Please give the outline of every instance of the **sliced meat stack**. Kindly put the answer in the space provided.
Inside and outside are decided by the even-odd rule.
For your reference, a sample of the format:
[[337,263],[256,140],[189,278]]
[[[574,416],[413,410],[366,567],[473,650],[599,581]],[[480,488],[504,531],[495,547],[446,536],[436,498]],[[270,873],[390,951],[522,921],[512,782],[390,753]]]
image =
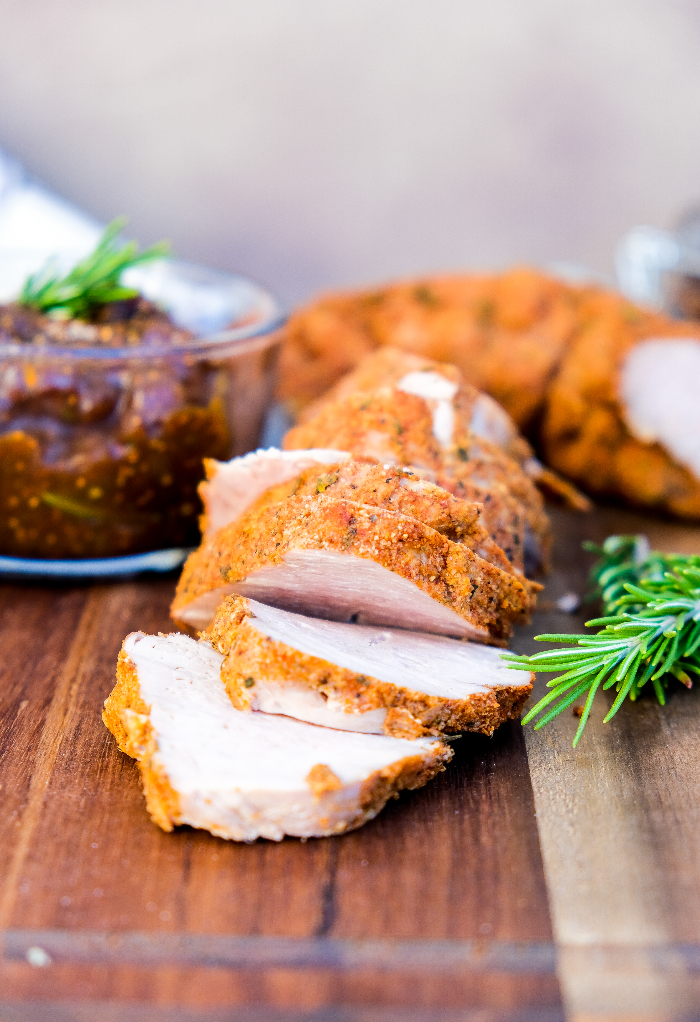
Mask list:
[[462,543],[455,543],[413,517],[381,508],[319,494],[307,497],[290,497],[277,504],[252,510],[202,543],[186,562],[171,609],[177,623],[196,628],[207,627],[224,596],[234,593],[312,616],[406,628],[504,644],[515,621],[527,619],[533,600],[519,578],[485,561]]
[[551,535],[541,495],[526,470],[487,434],[504,436],[511,450],[517,447],[511,431],[499,427],[500,421],[484,412],[477,413],[481,436],[472,429],[477,392],[451,377],[458,374],[454,367],[434,363],[423,370],[412,370],[394,383],[378,385],[373,391],[357,390],[337,400],[318,404],[316,416],[289,431],[283,443],[287,451],[323,445],[349,451],[354,456],[413,468],[458,497],[483,503],[484,524],[515,566],[530,577],[547,568]]
[[225,658],[220,673],[233,705],[239,709],[285,714],[332,728],[406,738],[457,733],[466,730],[490,734],[504,721],[518,716],[532,687],[531,676],[508,670],[495,648],[397,629],[381,629],[305,617],[238,597],[230,597],[220,606],[206,636]]
[[[226,463],[208,462],[203,485],[203,542],[186,562],[172,608],[173,619],[188,630],[207,629],[197,641],[185,635],[127,637],[119,662],[116,687],[105,705],[104,719],[122,750],[138,760],[150,815],[166,831],[183,822],[235,840],[334,835],[370,820],[400,789],[420,787],[442,769],[453,753],[441,739],[467,729],[489,734],[502,722],[518,715],[531,688],[531,676],[508,671],[493,646],[504,646],[514,623],[528,618],[539,586],[526,578],[483,525],[483,505],[450,492],[423,476],[438,475],[429,468],[354,458],[342,446],[284,451],[260,451]],[[428,420],[404,426],[425,433],[428,453],[435,448],[432,407],[415,394],[396,391]],[[526,513],[508,492],[501,499],[521,521]]]
[[[228,483],[246,497],[240,501],[238,514],[227,520],[234,520],[245,510],[262,507],[278,503],[290,496],[311,496],[322,493],[329,496],[381,507],[413,517],[455,542],[464,543],[485,560],[510,572],[518,572],[489,534],[481,520],[481,505],[458,498],[442,488],[424,479],[415,470],[354,460],[342,452],[326,452],[341,456],[341,461],[317,464],[292,476],[294,456],[304,456],[305,451],[276,452],[261,451],[227,463],[207,459],[208,481],[199,486],[205,507],[204,522],[221,521],[232,502],[226,491]],[[236,478],[236,460],[247,476],[257,457],[271,461],[273,453],[279,454],[279,482],[262,492],[254,486],[244,487]],[[205,537],[214,531],[204,526]]]
[[341,833],[374,818],[390,797],[402,789],[420,787],[439,772],[451,757],[451,750],[440,741],[421,739],[414,741],[328,729],[277,715],[241,712],[233,707],[220,680],[221,655],[208,644],[183,635],[149,636],[136,632],[126,638],[119,660],[116,686],[106,703],[103,717],[121,749],[139,762],[149,813],[166,832],[184,823],[232,840],[249,841],[262,837],[279,840],[286,834],[302,837],[317,837]]

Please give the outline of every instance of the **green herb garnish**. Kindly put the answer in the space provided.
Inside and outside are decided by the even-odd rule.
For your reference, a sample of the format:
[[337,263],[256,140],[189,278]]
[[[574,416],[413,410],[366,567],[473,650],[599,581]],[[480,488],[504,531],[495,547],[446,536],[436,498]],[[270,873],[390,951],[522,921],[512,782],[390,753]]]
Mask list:
[[127,222],[123,216],[109,223],[93,252],[80,262],[64,277],[58,276],[53,260],[27,279],[19,298],[19,303],[45,313],[61,318],[91,319],[99,307],[107,303],[138,297],[138,291],[120,285],[120,277],[125,270],[148,261],[167,256],[170,250],[168,242],[161,242],[142,252],[138,252],[138,245],[132,241],[119,245],[116,238]]
[[606,615],[586,622],[587,627],[599,627],[599,633],[592,635],[547,634],[535,636],[537,641],[564,643],[574,648],[549,650],[532,656],[502,655],[509,668],[545,673],[564,672],[547,683],[551,692],[540,700],[522,719],[523,725],[545,712],[535,725],[537,730],[588,693],[573,745],[577,745],[589,716],[595,694],[599,688],[616,688],[617,696],[604,721],[609,722],[627,697],[635,701],[645,685],[650,684],[660,704],[665,705],[667,688],[675,681],[692,688],[691,674],[700,674],[700,557],[651,552],[644,536],[610,536],[600,548],[584,543],[585,548],[600,555],[591,575]]

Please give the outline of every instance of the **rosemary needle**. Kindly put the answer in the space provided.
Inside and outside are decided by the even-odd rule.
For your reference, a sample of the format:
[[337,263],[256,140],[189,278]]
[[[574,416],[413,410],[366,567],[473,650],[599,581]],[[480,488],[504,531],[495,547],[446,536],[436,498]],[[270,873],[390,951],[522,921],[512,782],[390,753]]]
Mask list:
[[548,682],[549,692],[523,718],[524,725],[538,717],[535,728],[539,729],[587,693],[585,705],[573,742],[576,747],[586,725],[595,694],[599,688],[615,688],[617,695],[605,719],[609,721],[627,698],[635,701],[648,683],[661,705],[665,704],[667,688],[675,681],[692,688],[691,674],[700,675],[700,557],[651,552],[644,536],[610,536],[600,548],[586,543],[585,548],[599,555],[590,575],[605,612],[602,617],[588,621],[586,627],[599,627],[598,633],[589,635],[549,634],[535,636],[536,640],[566,644],[571,648],[549,650],[530,656],[502,654],[509,668],[560,675]]
[[64,277],[60,277],[55,270],[55,263],[50,261],[41,269],[27,279],[20,294],[19,303],[45,313],[60,317],[90,319],[98,308],[106,303],[134,298],[139,294],[136,290],[122,286],[119,279],[125,270],[142,263],[169,255],[169,246],[164,241],[142,252],[134,241],[118,245],[117,237],[127,221],[121,216],[110,223],[93,251]]

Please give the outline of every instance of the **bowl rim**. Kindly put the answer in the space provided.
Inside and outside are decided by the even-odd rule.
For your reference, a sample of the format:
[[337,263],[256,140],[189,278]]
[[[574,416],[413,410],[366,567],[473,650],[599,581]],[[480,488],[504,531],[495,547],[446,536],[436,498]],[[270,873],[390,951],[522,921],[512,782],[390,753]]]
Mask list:
[[209,356],[218,359],[262,348],[274,342],[276,334],[286,321],[287,315],[278,301],[269,290],[256,281],[241,274],[218,270],[188,261],[172,259],[167,261],[185,270],[204,271],[220,278],[222,282],[231,285],[239,283],[245,286],[251,294],[250,313],[240,318],[249,320],[242,325],[226,327],[213,333],[197,336],[188,344],[114,347],[98,346],[71,347],[67,345],[35,345],[20,342],[0,344],[0,357],[24,361],[55,359],[65,361],[100,362],[111,361],[124,362],[179,359],[187,357],[197,359]]

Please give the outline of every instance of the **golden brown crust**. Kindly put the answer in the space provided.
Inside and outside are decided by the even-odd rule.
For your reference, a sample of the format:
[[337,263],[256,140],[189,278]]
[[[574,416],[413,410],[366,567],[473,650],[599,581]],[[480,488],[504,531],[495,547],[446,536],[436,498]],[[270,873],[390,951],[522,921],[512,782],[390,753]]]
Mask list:
[[116,675],[116,685],[105,701],[102,716],[104,723],[114,736],[120,750],[135,759],[137,754],[132,750],[129,737],[123,723],[121,716],[123,709],[129,709],[147,717],[151,710],[141,698],[138,677],[135,665],[128,657],[126,651],[122,648],[119,653]]
[[478,628],[487,628],[491,642],[503,644],[511,633],[513,622],[526,619],[532,607],[532,598],[518,579],[485,561],[463,545],[453,543],[415,519],[376,507],[370,507],[346,500],[337,500],[321,494],[313,497],[291,497],[281,503],[247,514],[202,543],[199,549],[189,556],[179,580],[171,613],[176,622],[181,611],[198,596],[243,580],[263,566],[281,564],[286,553],[295,550],[325,550],[371,560],[416,585],[419,589]]
[[315,797],[319,799],[327,792],[341,790],[343,786],[342,782],[332,770],[325,764],[318,763],[313,766],[306,777],[306,781]]
[[[394,386],[410,372],[434,372],[453,383],[459,388],[455,403],[461,422],[462,433],[470,431],[475,410],[485,395],[466,382],[461,371],[454,365],[420,356],[388,344],[365,356],[353,370],[345,375],[325,393],[302,409],[297,418],[297,423],[302,424],[315,418],[326,405],[345,400],[355,392],[370,393],[382,387]],[[540,464],[527,440],[518,433],[516,425],[504,409],[500,408],[503,419],[498,423],[499,447],[524,470],[527,476],[547,498],[578,511],[590,511],[593,505],[569,482],[561,478],[553,471]]]
[[[452,748],[440,742],[440,746],[429,759],[420,754],[405,757],[371,774],[362,784],[359,796],[359,809],[354,817],[325,831],[324,836],[343,833],[356,829],[375,817],[385,806],[389,798],[398,798],[400,790],[414,790],[425,785],[439,773],[445,770],[446,765],[454,754]],[[333,791],[327,791],[321,795],[319,800],[332,799]]]
[[432,414],[426,402],[420,397],[386,386],[368,394],[357,392],[340,401],[324,405],[315,418],[288,431],[283,442],[284,450],[295,450],[327,445],[327,438],[333,438],[343,445],[334,449],[347,451],[356,458],[367,458],[380,463],[389,463],[436,471],[442,461],[442,450],[434,436]]
[[397,797],[398,792],[403,789],[414,790],[425,785],[439,773],[445,770],[445,766],[455,753],[447,746],[443,746],[440,756],[428,761],[424,757],[419,755],[408,757],[376,772],[364,781],[360,794],[360,803],[364,815],[357,825],[375,817],[384,806],[390,797]]
[[478,396],[478,391],[464,384],[462,375],[454,365],[423,357],[391,345],[387,345],[364,356],[354,369],[344,375],[331,387],[319,396],[316,400],[305,406],[296,418],[297,423],[302,424],[314,418],[325,405],[346,399],[352,394],[359,392],[370,393],[384,386],[393,386],[409,373],[420,371],[436,371],[452,382],[469,390],[473,400]]
[[118,657],[116,686],[105,701],[102,717],[105,724],[114,736],[120,749],[138,762],[148,811],[152,819],[165,831],[171,831],[179,821],[179,799],[159,764],[154,761],[157,745],[149,718],[150,710],[141,697],[137,669],[123,648]]
[[490,394],[504,406],[520,428],[527,432],[536,425],[548,383],[577,325],[578,305],[582,291],[529,268],[516,268],[503,274],[437,277],[402,282],[367,291],[325,296],[294,314],[288,322],[281,358],[278,396],[297,411],[335,383],[343,373],[353,369],[368,351],[391,344],[420,356],[456,364],[471,385]]
[[481,505],[475,502],[462,499],[424,479],[410,469],[393,466],[381,466],[371,462],[351,459],[343,462],[310,468],[295,479],[271,488],[252,505],[251,510],[278,503],[290,496],[311,496],[321,492],[333,497],[351,499],[359,503],[381,507],[414,517],[454,542],[463,543],[485,560],[511,573],[514,567],[480,521]]
[[205,636],[225,658],[221,668],[221,677],[234,707],[244,710],[250,709],[258,681],[264,678],[266,684],[307,688],[341,704],[344,712],[354,713],[385,708],[389,710],[384,726],[385,733],[397,737],[413,738],[423,735],[442,735],[468,730],[491,735],[504,720],[518,717],[533,685],[504,686],[491,692],[474,694],[464,699],[450,699],[419,692],[352,671],[320,658],[303,653],[260,632],[250,620],[253,616],[246,598],[231,596],[221,604]]
[[641,442],[632,436],[625,423],[618,390],[623,361],[633,347],[646,338],[698,337],[698,325],[675,321],[661,315],[639,309],[619,296],[596,291],[582,306],[581,327],[562,364],[548,394],[542,432],[544,452],[552,465],[596,494],[623,498],[633,504],[669,512],[680,517],[700,518],[700,481],[686,468],[673,460],[660,445]]
[[[389,387],[383,387],[371,394],[358,392],[340,401],[324,405],[314,419],[292,429],[285,435],[284,446],[287,450],[326,446],[348,451],[355,457],[414,468],[459,498],[483,500],[483,521],[494,541],[518,570],[524,568],[525,524],[540,545],[541,568],[546,570],[550,540],[550,526],[540,493],[521,467],[496,445],[476,437],[469,430],[470,413],[461,406],[462,395],[458,393],[455,400],[455,428],[453,442],[449,448],[442,447],[433,434],[433,414],[424,398]],[[468,488],[472,485],[479,487],[479,495]],[[492,500],[483,499],[486,493],[494,495]]]

